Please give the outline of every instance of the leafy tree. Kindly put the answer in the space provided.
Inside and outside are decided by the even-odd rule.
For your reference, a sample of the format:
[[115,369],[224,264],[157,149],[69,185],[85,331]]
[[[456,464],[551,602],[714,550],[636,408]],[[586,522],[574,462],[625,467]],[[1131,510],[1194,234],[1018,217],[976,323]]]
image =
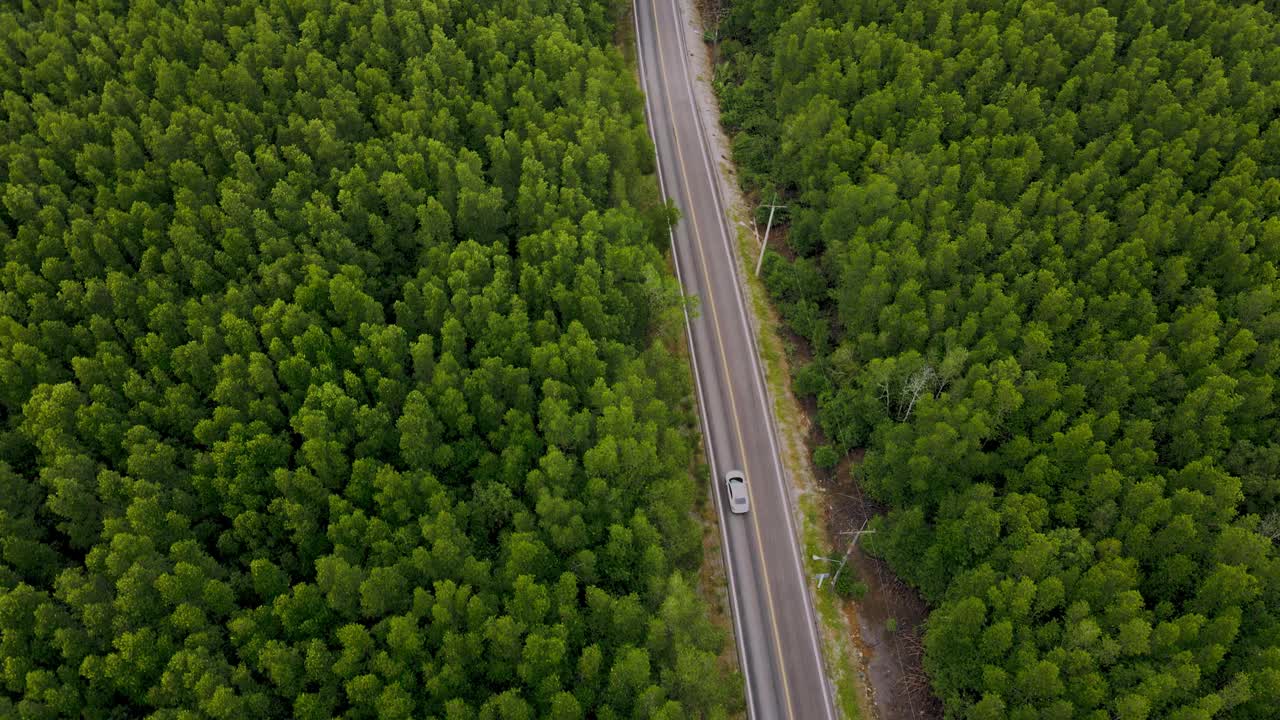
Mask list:
[[613,40],[622,16],[618,2],[491,3],[147,2],[7,5],[0,12],[0,515],[0,717],[580,718],[618,716],[719,717],[734,701],[731,684],[711,682],[725,638],[708,624],[703,601],[683,581],[700,566],[691,389],[673,350],[682,302],[662,255],[672,208],[659,197],[640,92]]
[[1276,309],[1280,180],[1280,125],[1275,116],[1280,23],[1273,8],[1229,3],[949,2],[914,0],[905,3],[742,0],[725,19],[717,88],[747,189],[785,197],[792,258],[766,257],[765,283],[786,323],[809,345],[813,360],[796,372],[796,390],[817,400],[816,420],[828,441],[813,458],[821,466],[855,447],[867,451],[856,475],[888,510],[867,542],[931,603],[924,659],[935,689],[952,717],[1267,717],[1277,635],[1275,538],[1277,421],[1274,375],[1280,367]]

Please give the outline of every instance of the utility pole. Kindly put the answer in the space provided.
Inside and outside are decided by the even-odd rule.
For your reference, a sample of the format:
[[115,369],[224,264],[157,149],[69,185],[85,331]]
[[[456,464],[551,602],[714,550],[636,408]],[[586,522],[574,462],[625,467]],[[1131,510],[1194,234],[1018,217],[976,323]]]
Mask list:
[[847,562],[848,557],[854,548],[859,537],[864,534],[874,533],[876,530],[865,530],[867,520],[864,521],[862,528],[856,531],[847,531],[840,533],[852,535],[853,537],[839,566],[832,580],[833,586],[838,579],[840,573]]
[[775,211],[780,208],[786,208],[786,205],[776,205],[777,196],[775,192],[773,200],[770,204],[770,212],[767,225],[758,260],[755,270],[755,275],[758,277],[760,273],[765,252],[767,248],[767,243],[769,234]]

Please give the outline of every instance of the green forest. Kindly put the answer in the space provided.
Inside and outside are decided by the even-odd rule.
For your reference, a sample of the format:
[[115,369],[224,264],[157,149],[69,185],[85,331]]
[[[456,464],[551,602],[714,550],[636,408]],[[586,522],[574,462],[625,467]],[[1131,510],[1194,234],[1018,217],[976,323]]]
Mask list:
[[1280,10],[1276,4],[1209,0],[740,0],[722,25],[716,86],[744,184],[767,200],[776,189],[788,207],[786,248],[765,258],[765,284],[787,324],[812,354],[792,377],[798,394],[816,401],[823,465],[865,448],[854,476],[886,509],[867,545],[928,600],[924,666],[951,719],[1273,719],[1280,704],[1280,390]]
[[703,552],[689,368],[679,356],[681,294],[663,259],[673,213],[659,201],[639,87],[614,38],[626,3],[598,0],[375,0],[72,0],[3,4],[0,21],[0,718],[349,718],[475,720],[723,717],[741,704],[741,688],[721,659],[727,641],[696,590]]

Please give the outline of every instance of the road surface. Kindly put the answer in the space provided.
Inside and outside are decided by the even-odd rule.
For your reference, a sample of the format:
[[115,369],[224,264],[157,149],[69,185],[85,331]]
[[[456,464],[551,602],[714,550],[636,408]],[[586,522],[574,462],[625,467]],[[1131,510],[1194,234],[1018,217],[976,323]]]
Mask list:
[[[750,716],[758,720],[832,720],[836,717],[820,652],[815,617],[801,563],[787,482],[781,466],[776,432],[738,275],[738,266],[714,170],[716,159],[696,110],[690,59],[702,47],[688,47],[680,0],[633,0],[642,86],[646,96],[646,110],[657,151],[661,189],[680,209],[682,218],[671,234],[677,272],[685,293],[699,297],[699,312],[688,320],[693,368],[724,544],[732,610]],[[722,476],[731,468],[745,471],[752,509],[746,515],[732,515],[727,509]]]

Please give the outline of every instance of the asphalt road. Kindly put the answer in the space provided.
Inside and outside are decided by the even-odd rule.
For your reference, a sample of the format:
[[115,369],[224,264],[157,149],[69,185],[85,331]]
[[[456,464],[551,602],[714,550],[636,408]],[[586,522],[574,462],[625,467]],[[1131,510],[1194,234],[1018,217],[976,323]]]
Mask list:
[[[694,373],[724,544],[735,632],[744,673],[749,714],[756,719],[835,719],[835,713],[820,651],[814,612],[803,572],[787,482],[780,460],[776,431],[741,287],[731,234],[713,167],[717,161],[697,113],[690,58],[703,48],[688,46],[681,0],[633,0],[642,80],[650,129],[656,146],[662,191],[677,204],[683,217],[671,233],[677,271],[684,292],[699,297],[699,312],[688,320]],[[722,476],[731,468],[745,471],[752,510],[743,516],[728,512]]]

